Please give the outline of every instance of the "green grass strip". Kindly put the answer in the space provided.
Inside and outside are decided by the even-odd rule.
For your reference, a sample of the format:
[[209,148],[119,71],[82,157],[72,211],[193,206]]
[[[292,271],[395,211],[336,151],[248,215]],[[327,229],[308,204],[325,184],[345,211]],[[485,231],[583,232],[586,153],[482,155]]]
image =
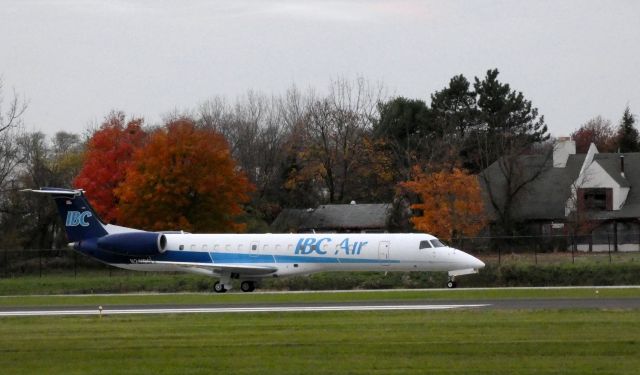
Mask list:
[[137,316],[0,318],[0,369],[7,374],[197,374],[491,374],[637,374],[640,367],[640,315],[635,311],[564,310],[560,311],[508,311],[471,310],[466,311],[283,313],[158,315]]

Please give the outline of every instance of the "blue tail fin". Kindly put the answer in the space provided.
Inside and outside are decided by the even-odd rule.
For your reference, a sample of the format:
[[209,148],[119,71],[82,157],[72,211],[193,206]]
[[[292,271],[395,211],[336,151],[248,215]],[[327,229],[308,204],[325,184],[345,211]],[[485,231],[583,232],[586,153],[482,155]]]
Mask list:
[[57,206],[60,215],[65,226],[66,234],[70,242],[74,242],[92,238],[98,238],[107,235],[108,233],[104,225],[86,199],[82,190],[78,190],[54,188],[42,188],[38,190],[33,190],[29,189],[24,191],[51,195]]

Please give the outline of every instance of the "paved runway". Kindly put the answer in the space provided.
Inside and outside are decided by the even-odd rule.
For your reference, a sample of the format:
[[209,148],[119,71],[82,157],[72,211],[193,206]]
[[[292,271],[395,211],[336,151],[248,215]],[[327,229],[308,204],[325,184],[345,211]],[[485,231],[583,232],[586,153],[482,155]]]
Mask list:
[[0,317],[7,316],[50,316],[79,315],[154,314],[211,313],[250,313],[273,312],[320,312],[343,311],[362,311],[441,310],[466,309],[538,310],[543,309],[640,309],[640,298],[595,298],[559,299],[531,299],[459,300],[401,301],[329,303],[281,303],[225,304],[178,305],[130,305],[102,306],[101,310],[96,306],[60,306],[25,308],[17,307],[0,307]]

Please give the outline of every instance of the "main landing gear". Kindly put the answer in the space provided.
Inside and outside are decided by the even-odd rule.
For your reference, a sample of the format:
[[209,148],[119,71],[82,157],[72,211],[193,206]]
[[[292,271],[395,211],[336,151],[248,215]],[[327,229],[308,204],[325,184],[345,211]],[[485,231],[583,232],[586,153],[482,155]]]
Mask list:
[[[240,289],[244,292],[253,292],[256,288],[256,284],[254,281],[246,280],[247,281],[242,281],[240,285]],[[221,282],[219,281],[218,281],[214,283],[214,287],[213,288],[216,293],[223,293],[227,292],[230,288],[227,288],[227,286]]]
[[248,281],[243,281],[240,286],[241,290],[244,292],[252,292],[255,290],[256,286],[254,281],[250,281],[246,280]]
[[450,289],[458,287],[457,286],[457,284],[454,278],[455,277],[449,277],[449,279],[447,283],[447,288],[451,288]]

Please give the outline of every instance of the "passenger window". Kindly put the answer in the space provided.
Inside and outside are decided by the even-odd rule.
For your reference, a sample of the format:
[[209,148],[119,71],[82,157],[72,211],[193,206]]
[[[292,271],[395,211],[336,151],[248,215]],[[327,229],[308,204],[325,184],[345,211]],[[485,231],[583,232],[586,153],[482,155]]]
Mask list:
[[257,251],[257,245],[255,244],[253,244],[251,248],[251,250],[255,251],[256,249]]
[[226,251],[230,251],[231,249],[231,245],[227,244],[225,247]]
[[240,244],[238,246],[238,251],[242,251],[243,250],[243,246],[244,245]]
[[202,249],[203,251],[207,251],[208,250],[208,246],[205,244],[206,245],[202,245]]
[[219,250],[220,246],[221,245],[215,244],[214,246],[214,250],[217,251]]
[[179,250],[182,250],[180,251],[184,250],[184,245],[179,245]]
[[423,240],[425,241],[420,241],[420,244],[419,249],[431,248],[432,247],[429,241],[427,240]]
[[191,245],[191,250],[194,251],[196,250],[196,245],[194,244]]
[[431,240],[431,242],[435,248],[441,247],[445,247],[444,244],[443,244],[437,239],[433,239],[435,240]]

